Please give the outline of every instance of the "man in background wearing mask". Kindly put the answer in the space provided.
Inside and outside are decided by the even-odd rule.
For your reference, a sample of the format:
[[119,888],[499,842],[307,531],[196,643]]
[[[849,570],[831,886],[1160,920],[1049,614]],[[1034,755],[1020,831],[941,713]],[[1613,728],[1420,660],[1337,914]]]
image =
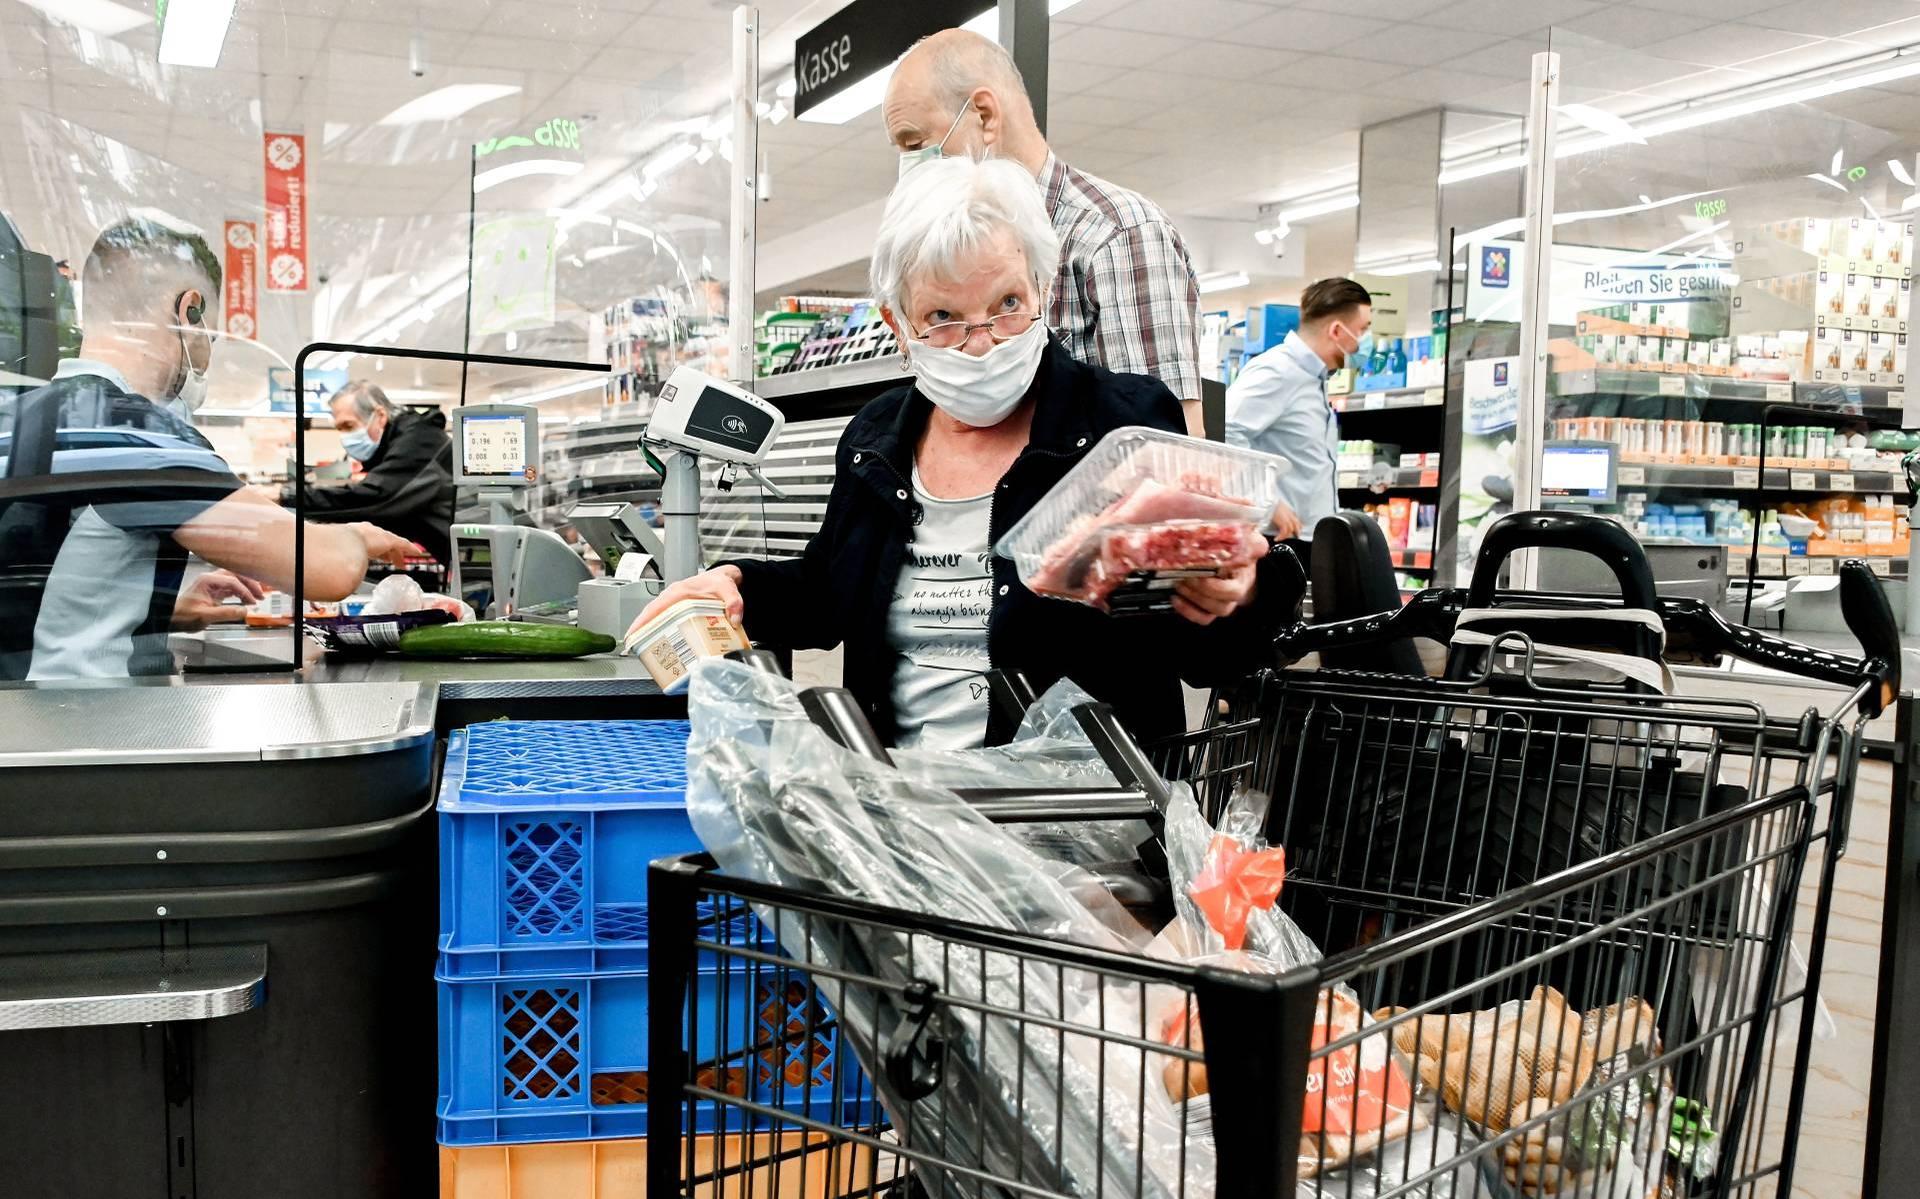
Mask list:
[[[341,486],[312,485],[307,488],[303,510],[310,519],[332,523],[369,519],[422,547],[442,564],[450,563],[450,527],[455,507],[452,449],[443,413],[424,415],[394,406],[379,385],[355,380],[329,398],[333,421],[345,452],[363,467],[364,477]],[[295,491],[291,483],[283,489],[280,503],[292,508]]]
[[1177,230],[1161,208],[1136,193],[1067,166],[1054,155],[1038,127],[1022,76],[1003,46],[969,31],[953,28],[925,38],[904,56],[892,75],[882,111],[889,138],[901,154],[901,174],[928,159],[944,156],[1003,157],[1018,162],[1037,178],[1062,249],[1047,321],[1076,359],[1111,370],[1158,377],[1182,403],[1189,432],[1200,436],[1199,293],[1187,251]]
[[1276,514],[1277,535],[1288,542],[1305,563],[1316,523],[1337,511],[1338,426],[1326,392],[1327,374],[1350,361],[1363,362],[1371,353],[1371,296],[1361,285],[1347,278],[1330,278],[1309,285],[1300,299],[1301,325],[1276,346],[1246,364],[1227,392],[1226,435],[1228,443],[1270,453],[1288,460],[1291,469],[1281,478],[1283,503]]
[[[189,419],[203,398],[213,339],[202,322],[219,298],[221,267],[201,234],[131,217],[101,232],[83,268],[80,356],[60,363],[53,381],[0,406],[0,456],[4,456],[4,491],[0,491],[0,679],[50,680],[164,674],[174,669],[166,638],[176,629],[198,627],[222,598],[256,599],[264,584],[292,591],[295,526],[289,513],[248,491]],[[407,543],[369,524],[343,529],[308,528],[303,583],[310,599],[341,599],[359,585],[371,557],[402,561]],[[189,580],[190,555],[215,568]]]

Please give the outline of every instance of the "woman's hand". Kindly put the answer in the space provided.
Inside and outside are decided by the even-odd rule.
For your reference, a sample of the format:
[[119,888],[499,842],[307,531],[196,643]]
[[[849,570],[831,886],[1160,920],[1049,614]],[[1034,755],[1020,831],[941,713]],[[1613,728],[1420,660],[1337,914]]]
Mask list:
[[672,604],[689,599],[715,600],[724,604],[728,618],[736,624],[742,624],[744,613],[744,601],[739,590],[742,574],[736,566],[721,566],[671,584],[647,606],[629,628],[626,636],[631,637],[642,626]]
[[1204,627],[1252,602],[1255,596],[1258,561],[1267,554],[1269,546],[1265,537],[1249,530],[1247,535],[1251,561],[1221,576],[1182,580],[1176,586],[1172,605],[1174,611],[1187,620]]

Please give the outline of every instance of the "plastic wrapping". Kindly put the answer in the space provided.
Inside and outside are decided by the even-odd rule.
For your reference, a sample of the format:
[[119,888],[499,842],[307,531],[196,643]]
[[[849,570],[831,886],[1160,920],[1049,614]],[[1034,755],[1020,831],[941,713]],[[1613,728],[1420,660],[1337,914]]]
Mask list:
[[1218,572],[1255,560],[1255,532],[1270,526],[1285,462],[1273,456],[1140,427],[1128,427],[1110,433],[996,544],[995,552],[1014,561],[1023,582],[1033,591],[1106,609],[1120,606],[1115,593],[1132,582],[1151,595],[1167,591],[1177,577]]
[[[690,691],[689,815],[704,845],[728,873],[939,918],[1008,929],[1124,953],[1131,940],[1086,904],[1067,867],[1041,858],[980,816],[950,790],[908,781],[899,771],[841,750],[806,718],[792,683],[734,662],[701,663]],[[1065,1020],[1135,1038],[1147,1027],[1142,988],[1031,958],[985,952],[950,953],[943,940],[833,921],[809,921],[809,930],[764,912],[789,955],[900,983],[926,979],[942,991],[1022,1015],[1014,1020],[953,1003],[940,1008],[946,1078],[932,1094],[908,1104],[877,1071],[876,1089],[898,1124],[945,1129],[942,1154],[1008,1176],[1024,1176],[1062,1194],[1212,1195],[1214,1166],[1210,1143],[1185,1139],[1174,1104],[1163,1088],[1132,1086],[1144,1069],[1146,1051],[1088,1036],[1061,1036],[1038,1020]],[[817,982],[864,1061],[873,1062],[908,1015],[892,991]],[[921,1175],[931,1199],[963,1193],[934,1171]]]
[[[914,783],[958,789],[1034,789],[1117,786],[1116,779],[1079,724],[1073,709],[1097,701],[1071,680],[1062,680],[1045,692],[1027,712],[1013,740],[1007,746],[960,750],[893,750],[893,760],[903,777]],[[1152,836],[1151,830],[1139,820],[1065,824],[1040,822],[1003,825],[1002,830],[1044,857],[1083,866],[1132,860],[1140,844]]]
[[1322,953],[1312,940],[1273,901],[1278,891],[1262,906],[1244,913],[1241,935],[1233,945],[1211,921],[1193,892],[1195,883],[1218,876],[1230,856],[1270,850],[1260,832],[1265,820],[1268,797],[1243,789],[1234,794],[1218,826],[1207,823],[1189,789],[1179,788],[1169,804],[1165,818],[1166,847],[1178,910],[1199,941],[1188,955],[1214,954],[1244,947],[1273,965],[1275,973],[1319,961]]

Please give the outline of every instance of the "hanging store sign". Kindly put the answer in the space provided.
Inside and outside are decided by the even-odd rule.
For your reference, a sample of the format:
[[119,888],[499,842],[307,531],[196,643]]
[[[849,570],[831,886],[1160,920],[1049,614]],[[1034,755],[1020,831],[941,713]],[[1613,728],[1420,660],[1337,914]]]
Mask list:
[[889,66],[922,38],[948,28],[957,28],[998,6],[990,0],[916,0],[911,4],[896,0],[854,0],[797,40],[794,67],[795,91],[794,110],[797,117]]
[[265,290],[279,292],[305,292],[308,288],[308,199],[304,136],[297,134],[268,132],[264,134],[266,238]]
[[231,338],[256,339],[258,331],[258,308],[256,286],[257,228],[251,221],[226,221],[224,227],[223,330]]
[[[1617,303],[1729,300],[1736,274],[1730,261],[1556,243],[1552,249],[1548,319],[1551,324],[1574,324],[1579,312]],[[1521,289],[1515,285],[1526,252],[1524,243],[1495,240],[1472,246],[1469,260],[1466,312],[1467,320],[1519,321]]]

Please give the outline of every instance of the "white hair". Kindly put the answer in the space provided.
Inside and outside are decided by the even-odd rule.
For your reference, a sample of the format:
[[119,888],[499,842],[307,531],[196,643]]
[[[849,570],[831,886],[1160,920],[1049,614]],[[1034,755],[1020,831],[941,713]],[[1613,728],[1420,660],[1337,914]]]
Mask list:
[[1059,265],[1061,242],[1046,211],[1038,182],[1024,167],[1008,159],[954,157],[931,160],[913,169],[899,181],[888,199],[871,260],[871,281],[876,300],[896,313],[905,313],[907,288],[926,279],[954,277],[961,257],[975,252],[1000,231],[1010,231],[1024,252],[1043,312]]

